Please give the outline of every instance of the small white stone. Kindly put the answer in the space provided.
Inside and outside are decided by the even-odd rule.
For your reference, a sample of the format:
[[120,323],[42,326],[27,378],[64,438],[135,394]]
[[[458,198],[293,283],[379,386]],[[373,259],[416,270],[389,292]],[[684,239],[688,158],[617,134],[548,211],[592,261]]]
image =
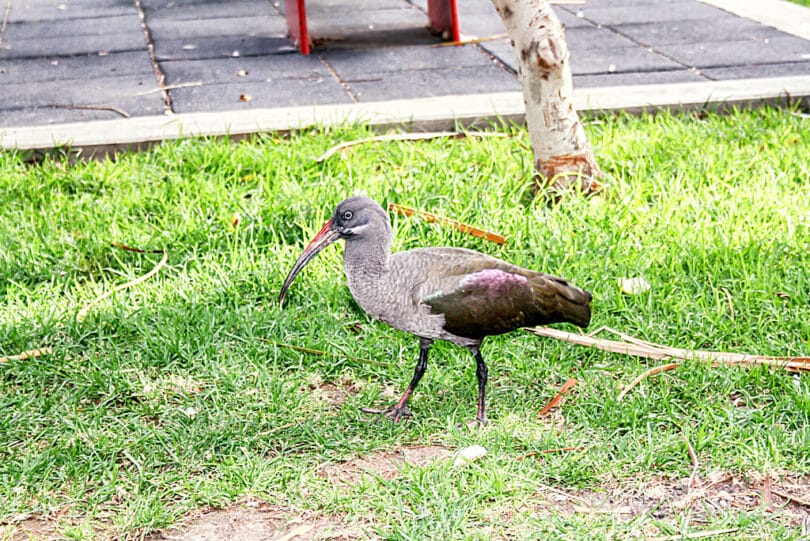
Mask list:
[[186,408],[181,411],[188,417],[193,419],[197,414],[198,412],[194,407],[190,406]]
[[455,467],[464,466],[486,455],[488,451],[483,446],[477,445],[473,445],[460,450],[457,454],[453,464]]
[[633,278],[619,278],[618,283],[622,293],[629,295],[637,295],[649,290],[651,286],[643,277],[635,277]]

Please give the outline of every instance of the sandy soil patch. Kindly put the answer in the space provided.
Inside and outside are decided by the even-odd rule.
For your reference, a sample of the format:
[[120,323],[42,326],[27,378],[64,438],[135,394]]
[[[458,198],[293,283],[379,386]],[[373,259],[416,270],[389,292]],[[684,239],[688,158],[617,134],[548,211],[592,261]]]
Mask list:
[[328,464],[321,469],[320,474],[324,476],[331,481],[348,485],[352,485],[362,481],[366,478],[371,479],[377,477],[387,480],[393,479],[405,464],[418,467],[425,467],[439,460],[447,459],[453,455],[453,451],[443,446],[433,445],[429,446],[408,446],[396,451],[381,451],[340,463]]
[[368,537],[361,525],[347,525],[342,518],[337,516],[326,516],[304,511],[295,511],[253,501],[249,501],[240,505],[235,505],[225,509],[213,509],[195,512],[187,517],[177,527],[150,538],[150,541],[229,541],[233,540],[246,541],[311,541],[325,539],[344,541],[359,539]]
[[[568,491],[551,486],[543,487],[536,495],[516,507],[493,502],[489,516],[506,527],[494,535],[521,535],[523,518],[562,515],[610,514],[626,524],[641,515],[668,521],[687,512],[692,523],[710,522],[712,517],[733,510],[763,513],[810,536],[810,476],[787,472],[765,476],[754,474],[744,476],[727,472],[714,472],[703,478],[687,479],[606,479],[602,486],[583,490]],[[344,540],[376,538],[370,523],[350,523],[344,517],[282,507],[255,500],[248,500],[224,509],[209,508],[192,511],[173,527],[146,537],[150,541],[305,541],[325,539]],[[399,450],[378,452],[339,463],[325,465],[319,473],[334,483],[348,487],[358,483],[396,477],[404,466],[425,467],[438,461],[450,459],[454,454],[450,449],[437,445],[405,447]],[[0,541],[56,540],[64,538],[64,527],[75,522],[57,515],[48,518],[24,517],[0,525]],[[115,538],[96,529],[96,538]],[[638,533],[642,535],[656,535],[660,533],[655,529]]]

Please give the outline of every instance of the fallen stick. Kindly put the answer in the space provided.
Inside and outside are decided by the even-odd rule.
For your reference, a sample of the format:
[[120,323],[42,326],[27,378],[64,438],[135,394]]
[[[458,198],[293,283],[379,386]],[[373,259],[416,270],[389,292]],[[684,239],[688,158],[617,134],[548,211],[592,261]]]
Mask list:
[[91,309],[92,309],[102,301],[116,292],[144,282],[156,274],[166,263],[168,259],[168,252],[164,250],[143,250],[120,244],[113,244],[113,246],[126,250],[141,253],[162,253],[163,257],[160,261],[154,268],[144,275],[123,284],[116,286],[112,289],[104,293],[91,302],[77,313],[77,320],[81,321],[85,318]]
[[671,363],[664,365],[660,365],[646,371],[637,377],[621,391],[617,398],[617,402],[621,402],[628,392],[636,386],[642,381],[648,377],[654,375],[680,367],[682,363]]
[[499,244],[503,245],[507,242],[503,236],[474,227],[452,219],[443,217],[424,211],[418,210],[392,203],[388,207],[389,211],[396,212],[401,215],[410,216],[416,215],[423,219],[429,223],[438,223],[446,225],[465,233]]
[[194,81],[196,82],[179,83],[167,85],[157,88],[155,88],[141,92],[135,94],[135,96],[144,96],[149,94],[162,92],[168,90],[184,88],[191,87],[198,87],[203,85],[203,81]]
[[112,243],[111,246],[125,250],[134,252],[139,253],[145,253],[164,254],[165,252],[164,250],[156,249],[151,250],[149,249],[141,249],[122,244],[123,243]]
[[810,499],[804,499],[799,497],[775,488],[771,487],[770,492],[790,501],[792,501],[797,504],[808,507],[810,508]]
[[588,335],[571,333],[547,327],[540,326],[526,329],[532,333],[538,335],[562,340],[579,345],[597,348],[604,351],[660,360],[677,359],[685,361],[692,360],[707,362],[714,366],[726,365],[731,366],[761,365],[797,373],[810,372],[810,357],[780,357],[686,349],[670,347],[642,341],[635,339],[632,343],[625,334],[620,336],[626,341],[619,341],[603,339]]
[[769,472],[766,472],[765,477],[763,484],[763,506],[766,512],[771,513],[776,511],[773,500],[772,496],[771,483],[771,477]]
[[25,351],[19,354],[6,357],[0,357],[0,363],[6,363],[12,361],[19,361],[28,359],[33,358],[37,358],[45,355],[49,355],[53,353],[53,348],[49,347],[44,347],[46,348],[41,348]]
[[570,377],[563,385],[558,393],[537,413],[536,417],[539,418],[544,416],[559,405],[562,400],[564,394],[576,385],[576,379]]
[[508,37],[507,32],[493,35],[481,37],[472,37],[455,41],[443,42],[429,45],[432,48],[466,45],[479,43],[501,39],[504,39]]
[[59,108],[82,110],[92,110],[109,111],[114,112],[126,118],[131,118],[131,115],[126,111],[114,105],[92,105],[70,104],[65,104],[54,103],[50,104],[45,104],[46,107]]
[[340,151],[356,146],[373,142],[406,141],[425,140],[429,139],[444,138],[487,137],[507,137],[507,134],[498,132],[456,132],[445,131],[441,132],[407,133],[399,133],[382,135],[356,140],[343,142],[330,148],[314,160],[318,163],[324,161]]

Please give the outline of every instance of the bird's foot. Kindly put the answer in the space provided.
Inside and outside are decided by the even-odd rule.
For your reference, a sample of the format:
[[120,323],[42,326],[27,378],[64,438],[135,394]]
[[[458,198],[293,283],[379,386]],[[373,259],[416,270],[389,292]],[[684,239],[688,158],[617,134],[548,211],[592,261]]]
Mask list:
[[467,426],[472,429],[485,427],[488,423],[487,417],[477,417],[474,419],[466,422]]
[[385,410],[381,410],[368,408],[361,408],[362,412],[382,415],[396,423],[397,423],[405,417],[412,417],[412,413],[404,406],[400,407],[394,406]]
[[403,417],[412,417],[412,413],[405,407],[397,407],[395,406],[388,409],[385,413],[386,418],[391,419],[394,423],[398,423]]

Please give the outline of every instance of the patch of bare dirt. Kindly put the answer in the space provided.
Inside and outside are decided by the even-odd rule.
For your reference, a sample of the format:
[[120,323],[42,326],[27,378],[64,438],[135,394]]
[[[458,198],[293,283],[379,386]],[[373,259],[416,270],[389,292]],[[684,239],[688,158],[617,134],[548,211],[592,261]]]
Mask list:
[[58,539],[56,524],[55,520],[35,518],[27,518],[13,524],[4,525],[0,525],[0,540],[7,541],[32,541]]
[[367,537],[361,525],[346,523],[341,517],[321,515],[308,511],[299,512],[253,501],[240,505],[235,505],[225,509],[212,509],[194,512],[175,527],[150,538],[151,541],[312,541],[324,539],[346,541]]
[[405,464],[418,467],[425,467],[437,461],[449,458],[454,453],[445,447],[436,445],[428,446],[408,446],[396,451],[382,451],[340,463],[326,465],[321,469],[320,473],[332,482],[350,485],[356,484],[364,479],[381,478],[387,480],[393,479]]
[[[810,476],[786,472],[767,476],[751,474],[745,476],[724,472],[715,472],[704,478],[695,478],[689,487],[689,479],[606,479],[599,488],[567,491],[551,486],[542,487],[535,498],[518,505],[491,506],[487,514],[506,528],[500,533],[508,535],[521,529],[521,517],[554,515],[613,514],[619,521],[630,523],[635,516],[644,515],[667,521],[688,512],[692,523],[709,522],[713,515],[735,510],[763,513],[800,531],[810,532]],[[254,500],[249,500],[225,509],[202,509],[191,512],[174,527],[148,537],[149,541],[309,541],[325,539],[347,541],[372,537],[370,524],[348,521],[343,517],[277,506]],[[366,479],[394,479],[405,464],[421,468],[453,456],[453,452],[442,445],[404,447],[397,451],[382,451],[337,464],[325,465],[319,473],[334,483],[349,486]],[[0,541],[56,540],[64,538],[60,515],[47,518],[23,517],[0,526]],[[655,536],[661,533],[651,521],[643,521],[641,535]],[[97,531],[98,539],[108,538],[108,534]]]
[[302,392],[309,393],[314,401],[332,408],[339,408],[346,402],[349,397],[356,394],[361,390],[362,386],[348,378],[342,378],[336,382],[324,382],[318,377],[312,377],[301,389]]
[[703,479],[695,479],[693,486],[689,487],[689,479],[655,479],[631,485],[627,480],[609,482],[600,490],[586,490],[567,492],[550,487],[549,491],[543,491],[543,501],[537,510],[542,513],[552,512],[569,514],[608,513],[619,516],[624,515],[629,519],[638,515],[647,514],[659,519],[666,519],[688,511],[694,520],[708,519],[711,515],[734,509],[745,511],[761,510],[794,526],[801,526],[810,523],[810,477],[789,473],[770,479],[755,474],[745,477],[724,472],[716,472]]

